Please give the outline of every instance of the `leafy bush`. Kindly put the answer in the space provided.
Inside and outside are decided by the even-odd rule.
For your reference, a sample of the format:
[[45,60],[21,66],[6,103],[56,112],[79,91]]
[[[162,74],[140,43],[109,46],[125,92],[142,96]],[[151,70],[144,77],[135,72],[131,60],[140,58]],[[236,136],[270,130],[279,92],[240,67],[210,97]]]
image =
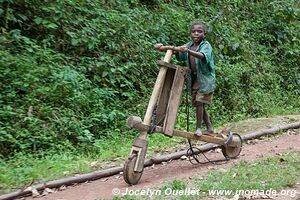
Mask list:
[[229,120],[273,114],[277,112],[299,111],[300,80],[299,57],[299,1],[233,1],[180,1],[154,0],[150,2],[141,0],[121,1],[61,1],[5,0],[0,2],[0,24],[1,28],[0,45],[0,153],[6,157],[18,151],[28,152],[49,149],[62,150],[79,147],[87,148],[98,140],[109,139],[116,136],[123,137],[125,118],[129,115],[143,115],[158,71],[155,60],[164,55],[153,50],[153,44],[158,43],[182,45],[189,40],[188,35],[189,24],[193,21],[200,20],[208,25],[208,39],[214,47],[218,84],[213,105],[209,108],[215,122],[222,123]]

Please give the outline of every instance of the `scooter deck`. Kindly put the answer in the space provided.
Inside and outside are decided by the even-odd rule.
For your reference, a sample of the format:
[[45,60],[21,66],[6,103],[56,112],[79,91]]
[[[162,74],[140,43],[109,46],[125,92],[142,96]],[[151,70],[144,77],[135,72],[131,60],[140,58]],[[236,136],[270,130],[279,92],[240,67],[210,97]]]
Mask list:
[[[196,135],[192,132],[190,132],[179,130],[174,129],[172,133],[172,136],[177,136],[195,140],[198,140],[211,143],[222,145],[226,145],[225,144],[228,138],[226,135],[220,134],[212,134],[208,132],[204,132],[202,136],[198,136]],[[141,118],[134,116],[132,116],[127,119],[127,126],[130,128],[135,128],[139,130],[140,131],[146,131],[150,130],[151,126],[147,125],[142,122]],[[163,127],[160,126],[156,126],[154,132],[161,133],[165,134],[164,133]],[[164,134],[169,137],[171,136]]]

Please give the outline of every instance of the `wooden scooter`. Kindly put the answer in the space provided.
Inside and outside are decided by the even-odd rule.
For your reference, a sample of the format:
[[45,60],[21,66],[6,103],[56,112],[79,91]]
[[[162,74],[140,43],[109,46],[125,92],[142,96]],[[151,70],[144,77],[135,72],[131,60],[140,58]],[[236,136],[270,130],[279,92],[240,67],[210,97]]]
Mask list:
[[[147,134],[151,132],[163,133],[165,136],[169,137],[178,136],[190,139],[203,141],[220,145],[223,155],[227,158],[235,158],[241,153],[242,140],[239,134],[232,134],[229,132],[225,134],[211,134],[204,132],[202,136],[197,136],[192,132],[176,130],[174,128],[184,85],[185,75],[189,72],[189,68],[170,64],[171,58],[174,50],[180,51],[182,47],[164,46],[159,49],[162,50],[167,50],[163,61],[157,61],[158,65],[160,65],[160,69],[143,121],[142,121],[140,117],[132,116],[127,119],[127,126],[130,128],[134,128],[140,131],[139,135],[135,140],[132,147],[129,158],[125,161],[124,166],[123,175],[125,182],[131,185],[137,184],[142,176],[147,149]],[[155,126],[151,125],[152,115],[155,114],[157,123]]]

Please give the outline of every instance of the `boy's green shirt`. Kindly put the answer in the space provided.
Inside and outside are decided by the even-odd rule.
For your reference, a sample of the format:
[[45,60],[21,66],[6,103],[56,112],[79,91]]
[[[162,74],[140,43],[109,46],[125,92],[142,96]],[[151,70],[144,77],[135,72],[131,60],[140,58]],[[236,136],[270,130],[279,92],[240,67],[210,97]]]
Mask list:
[[[197,80],[200,86],[199,91],[200,93],[207,94],[213,92],[215,89],[215,73],[213,55],[213,51],[211,46],[209,42],[205,40],[203,40],[199,45],[196,51],[204,54],[205,58],[201,59],[195,58],[196,67],[197,75]],[[178,60],[185,62],[190,69],[190,65],[188,56],[186,52],[179,52],[176,56]],[[189,74],[188,81],[189,79],[188,86],[190,90],[191,88],[191,78]],[[190,42],[186,44],[186,47],[190,48],[194,42]]]

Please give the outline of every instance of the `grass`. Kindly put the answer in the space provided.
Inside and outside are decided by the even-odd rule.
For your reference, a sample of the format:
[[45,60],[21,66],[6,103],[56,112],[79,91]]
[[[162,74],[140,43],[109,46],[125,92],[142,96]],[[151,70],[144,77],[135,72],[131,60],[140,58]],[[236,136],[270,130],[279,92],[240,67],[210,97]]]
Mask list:
[[[295,185],[298,180],[299,182],[300,166],[300,152],[293,152],[282,155],[270,157],[258,161],[250,162],[243,162],[230,168],[224,172],[224,170],[220,171],[211,171],[207,176],[201,177],[197,177],[191,182],[180,181],[176,180],[168,184],[168,187],[173,187],[177,185],[184,185],[187,187],[194,187],[198,188],[200,192],[200,196],[208,196],[210,190],[214,189],[217,190],[229,190],[233,191],[248,190],[262,190],[266,191],[271,188],[277,190]],[[179,199],[186,199],[191,198],[186,196],[184,196]],[[197,199],[200,197],[198,195],[196,199]]]
[[[0,158],[0,194],[11,192],[28,185],[33,182],[34,184],[60,178],[65,176],[69,176],[80,173],[85,173],[104,168],[108,168],[112,166],[119,166],[128,157],[135,135],[133,134],[123,133],[126,135],[117,135],[110,139],[98,141],[94,144],[92,150],[85,150],[79,149],[75,151],[58,152],[54,151],[28,154],[17,153],[14,157],[5,160]],[[156,153],[165,151],[172,148],[176,148],[179,143],[186,142],[186,140],[178,137],[168,138],[160,134],[153,134],[149,136],[149,142],[148,146],[147,157],[153,157]],[[203,185],[203,187],[211,187]]]
[[[197,199],[208,196],[210,190],[228,190],[232,191],[251,190],[267,191],[271,189],[278,190],[294,186],[298,180],[299,182],[300,166],[300,152],[292,152],[282,155],[274,156],[250,162],[243,162],[232,167],[226,170],[218,170],[209,172],[206,176],[199,176],[189,181],[183,180],[175,180],[166,184],[159,188],[152,188],[153,191],[160,190],[162,195],[157,195],[152,199],[179,199],[184,200],[193,199]],[[197,195],[188,196],[186,195],[165,195],[166,190],[178,192],[188,190],[188,188],[199,191]],[[121,197],[114,197],[114,199],[123,199],[127,200],[132,199],[149,199],[145,196],[127,196]]]
[[279,156],[271,157],[261,160],[254,162],[243,162],[236,166],[232,167],[225,172],[215,171],[217,172],[211,172],[202,180],[198,179],[196,183],[198,187],[202,191],[207,194],[210,189],[215,188],[215,189],[234,190],[238,189],[241,190],[254,189],[262,190],[266,190],[271,188],[276,189],[280,189],[286,187],[290,187],[294,185],[299,178],[300,170],[300,152],[295,152]]
[[[8,160],[0,159],[0,194],[8,193],[29,185],[56,179],[63,177],[81,173],[85,173],[104,168],[108,168],[112,166],[119,166],[128,157],[134,138],[133,136],[128,136],[126,137],[116,137],[111,140],[105,140],[99,141],[94,144],[94,151],[80,149],[76,152],[69,151],[60,153],[54,152],[45,152],[34,154],[26,154],[18,153],[12,158]],[[147,155],[149,157],[153,156],[156,153],[175,146],[183,140],[180,138],[167,138],[160,134],[150,135],[149,144]]]
[[32,183],[35,184],[41,182],[76,173],[85,172],[89,171],[90,169],[89,165],[90,161],[88,157],[81,156],[77,155],[76,156],[69,153],[60,154],[48,155],[39,158],[33,155],[25,155],[19,154],[14,158],[7,161],[1,160],[0,167],[0,189],[1,193],[7,193],[17,189],[23,186],[28,186]]

